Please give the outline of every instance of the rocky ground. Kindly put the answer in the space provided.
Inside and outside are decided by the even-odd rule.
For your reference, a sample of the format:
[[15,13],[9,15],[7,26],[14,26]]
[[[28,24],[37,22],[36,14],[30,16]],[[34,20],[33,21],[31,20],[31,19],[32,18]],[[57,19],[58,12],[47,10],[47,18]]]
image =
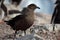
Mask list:
[[[0,24],[0,40],[60,40],[60,30],[58,30],[52,31],[52,29],[53,25],[49,24],[46,24],[34,25],[26,31],[26,36],[25,34],[24,36],[22,31],[18,31],[18,32],[16,36],[16,38],[14,38],[13,34],[14,36],[14,30],[12,30],[12,28],[5,23],[2,24]],[[51,30],[50,31],[50,29],[51,29]],[[20,36],[20,34],[21,34],[21,35]]]

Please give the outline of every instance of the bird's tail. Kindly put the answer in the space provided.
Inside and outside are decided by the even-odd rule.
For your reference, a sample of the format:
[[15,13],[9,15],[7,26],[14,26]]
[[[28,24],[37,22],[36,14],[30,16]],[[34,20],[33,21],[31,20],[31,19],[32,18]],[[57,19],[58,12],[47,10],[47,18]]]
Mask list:
[[8,21],[3,21],[6,22],[7,25],[13,26],[15,23],[14,21],[10,20]]
[[9,21],[5,21],[3,22],[7,22]]
[[9,24],[9,21],[3,21],[7,23],[5,24]]

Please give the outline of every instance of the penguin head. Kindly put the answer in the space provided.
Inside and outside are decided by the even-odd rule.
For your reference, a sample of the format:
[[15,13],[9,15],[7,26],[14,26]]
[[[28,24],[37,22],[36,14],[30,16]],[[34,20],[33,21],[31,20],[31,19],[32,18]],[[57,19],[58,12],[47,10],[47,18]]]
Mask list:
[[58,0],[54,3],[56,4],[60,3],[60,0]]
[[14,3],[17,7],[21,2],[23,0],[10,0],[13,5]]

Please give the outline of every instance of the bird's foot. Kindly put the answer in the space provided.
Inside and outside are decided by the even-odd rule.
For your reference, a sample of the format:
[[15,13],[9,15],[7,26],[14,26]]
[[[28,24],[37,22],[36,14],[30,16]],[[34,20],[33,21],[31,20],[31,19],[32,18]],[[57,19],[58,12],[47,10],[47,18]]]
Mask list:
[[19,35],[20,38],[22,35]]

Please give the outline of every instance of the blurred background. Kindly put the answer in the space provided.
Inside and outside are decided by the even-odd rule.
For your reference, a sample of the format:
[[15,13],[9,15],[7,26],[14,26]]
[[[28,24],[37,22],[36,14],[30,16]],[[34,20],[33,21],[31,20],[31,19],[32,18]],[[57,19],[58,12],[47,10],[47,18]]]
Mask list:
[[[21,5],[20,3],[20,8],[23,8],[27,6],[32,3],[33,3],[40,7],[42,9],[36,10],[36,12],[40,12],[44,13],[51,14],[53,13],[54,7],[55,4],[54,4],[56,0],[22,0]],[[9,0],[5,0],[5,4],[9,4]]]

